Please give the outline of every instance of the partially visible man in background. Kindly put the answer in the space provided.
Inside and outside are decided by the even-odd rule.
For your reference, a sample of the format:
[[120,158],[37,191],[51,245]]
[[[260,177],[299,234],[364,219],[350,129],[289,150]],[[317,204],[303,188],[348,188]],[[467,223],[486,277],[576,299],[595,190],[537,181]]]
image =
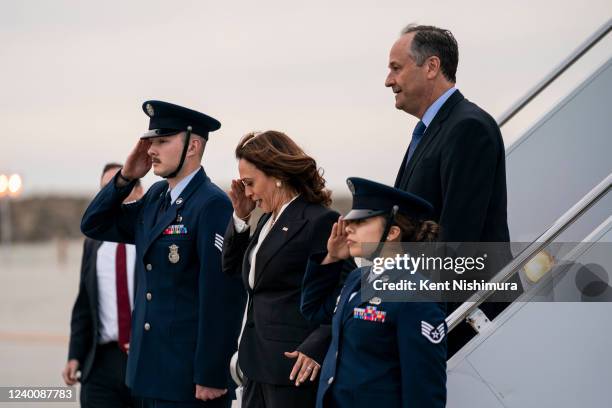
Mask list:
[[[80,381],[82,385],[80,399],[82,407],[130,407],[135,406],[129,390],[125,383],[125,377],[135,283],[134,265],[136,256],[134,245],[98,241],[86,238],[82,256],[79,292],[72,311],[70,340],[68,360],[62,374],[66,385],[74,385],[79,379],[76,372],[81,371]],[[102,189],[115,175],[123,165],[116,163],[109,163],[104,167],[100,183]],[[125,202],[135,201],[143,196],[143,189],[139,181]]]

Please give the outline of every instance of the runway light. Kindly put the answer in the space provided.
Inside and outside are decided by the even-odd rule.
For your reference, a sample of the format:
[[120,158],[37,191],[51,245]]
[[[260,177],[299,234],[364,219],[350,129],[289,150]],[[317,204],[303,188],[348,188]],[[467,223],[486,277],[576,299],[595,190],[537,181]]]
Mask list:
[[0,196],[4,195],[7,192],[8,188],[9,180],[7,176],[3,174],[0,174]]
[[14,175],[11,175],[8,181],[8,186],[9,194],[12,195],[18,195],[22,187],[22,181],[21,177],[17,174],[12,174]]
[[554,265],[554,258],[545,251],[541,251],[532,258],[523,268],[526,276],[531,283],[535,283],[539,281],[545,274],[551,270]]

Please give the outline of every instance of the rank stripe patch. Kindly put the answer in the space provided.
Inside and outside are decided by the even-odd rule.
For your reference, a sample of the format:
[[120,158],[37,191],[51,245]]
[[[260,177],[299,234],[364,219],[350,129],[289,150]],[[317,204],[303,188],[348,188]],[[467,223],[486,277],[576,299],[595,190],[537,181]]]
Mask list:
[[214,246],[220,251],[222,251],[223,244],[223,240],[224,241],[222,236],[216,233],[215,234],[214,240],[215,240]]
[[421,321],[421,334],[431,342],[435,344],[439,344],[443,339],[445,335],[445,331],[444,322],[443,322],[434,329],[434,326],[425,321]]

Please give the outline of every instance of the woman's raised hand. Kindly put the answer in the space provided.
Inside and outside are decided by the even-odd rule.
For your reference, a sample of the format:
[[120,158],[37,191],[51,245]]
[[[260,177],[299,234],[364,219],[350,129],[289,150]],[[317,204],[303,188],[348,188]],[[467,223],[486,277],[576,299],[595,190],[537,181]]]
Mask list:
[[231,201],[235,212],[238,217],[244,220],[248,219],[248,218],[255,207],[255,202],[246,196],[245,191],[245,187],[241,180],[232,180],[231,185],[231,189],[228,193]]
[[333,226],[327,244],[327,249],[328,253],[322,263],[325,264],[335,262],[349,258],[350,256],[349,248],[347,243],[346,222],[340,216],[337,222]]

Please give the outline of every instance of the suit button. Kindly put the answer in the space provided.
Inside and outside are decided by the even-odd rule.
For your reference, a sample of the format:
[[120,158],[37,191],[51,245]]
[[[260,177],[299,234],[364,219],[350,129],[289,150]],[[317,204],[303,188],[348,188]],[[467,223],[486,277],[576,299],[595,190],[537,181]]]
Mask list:
[[152,294],[149,292],[147,292],[146,295],[146,299],[149,301],[153,300],[152,299]]
[[334,377],[330,377],[327,382],[329,386],[330,385],[333,383]]
[[149,323],[148,322],[144,324],[144,329],[145,331],[149,331],[151,327]]
[[149,271],[151,271],[153,268],[151,264],[147,264],[146,266],[146,270]]

